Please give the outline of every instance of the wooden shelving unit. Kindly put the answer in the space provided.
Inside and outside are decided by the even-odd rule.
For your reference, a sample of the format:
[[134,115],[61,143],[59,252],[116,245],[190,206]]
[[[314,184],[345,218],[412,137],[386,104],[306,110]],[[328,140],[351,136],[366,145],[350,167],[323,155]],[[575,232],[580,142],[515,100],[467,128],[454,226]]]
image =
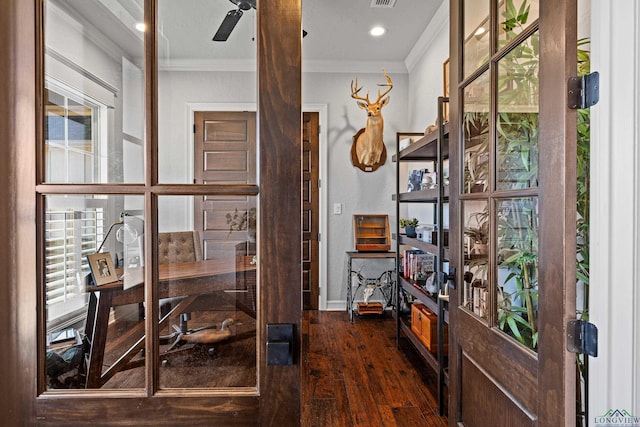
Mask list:
[[[396,284],[396,296],[399,308],[405,297],[423,305],[437,316],[437,352],[431,353],[418,336],[412,331],[411,316],[398,311],[395,315],[397,327],[397,337],[398,345],[404,336],[415,348],[427,365],[438,374],[438,397],[439,411],[443,415],[446,398],[444,387],[448,385],[448,358],[445,353],[444,330],[448,320],[448,301],[428,292],[409,278],[405,278],[400,268],[403,264],[401,257],[405,248],[417,249],[435,256],[434,273],[439,278],[438,273],[442,273],[449,256],[448,248],[442,243],[446,242],[443,219],[444,205],[448,203],[449,189],[443,178],[444,163],[448,158],[449,152],[448,135],[450,126],[446,123],[427,135],[401,132],[397,134],[397,154],[392,157],[396,164],[396,192],[392,197],[396,204],[396,219],[401,219],[401,204],[428,204],[433,206],[435,223],[437,229],[433,243],[428,242],[398,233],[393,236],[396,242],[398,273]],[[430,165],[437,174],[435,187],[410,191],[406,191],[406,181],[401,178],[401,162],[418,162]],[[443,104],[448,102],[448,98],[438,97],[438,123],[443,123]],[[400,151],[400,141],[410,136],[414,141],[407,147]],[[445,284],[438,284],[438,290],[445,290]],[[399,223],[396,229],[400,230]]]

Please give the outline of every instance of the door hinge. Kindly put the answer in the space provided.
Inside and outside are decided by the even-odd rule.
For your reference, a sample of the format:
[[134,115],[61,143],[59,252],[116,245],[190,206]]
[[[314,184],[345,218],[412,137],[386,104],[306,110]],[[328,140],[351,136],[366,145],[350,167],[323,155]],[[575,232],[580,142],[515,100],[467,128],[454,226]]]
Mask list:
[[196,131],[196,126],[198,125],[194,124],[193,127],[193,132],[195,135]]
[[594,72],[589,74],[578,77],[573,77],[569,78],[567,85],[568,90],[567,95],[567,101],[569,109],[585,109],[597,104],[599,100],[599,72]]
[[597,328],[594,324],[584,320],[570,320],[567,325],[567,348],[570,352],[584,354],[594,357],[597,357],[597,353],[598,333]]

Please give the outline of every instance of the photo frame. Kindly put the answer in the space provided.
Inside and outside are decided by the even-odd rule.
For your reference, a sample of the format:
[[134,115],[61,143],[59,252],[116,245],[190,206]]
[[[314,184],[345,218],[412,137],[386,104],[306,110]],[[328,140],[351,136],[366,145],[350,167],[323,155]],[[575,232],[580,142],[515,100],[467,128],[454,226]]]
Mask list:
[[87,256],[88,261],[93,279],[96,286],[98,286],[119,281],[118,280],[118,276],[116,270],[109,252],[102,252],[93,254]]

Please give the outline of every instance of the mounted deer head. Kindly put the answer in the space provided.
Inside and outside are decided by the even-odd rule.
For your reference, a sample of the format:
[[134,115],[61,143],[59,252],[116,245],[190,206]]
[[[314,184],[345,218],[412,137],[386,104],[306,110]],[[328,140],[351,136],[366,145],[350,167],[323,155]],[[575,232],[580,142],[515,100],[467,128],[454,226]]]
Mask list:
[[393,82],[384,69],[383,71],[386,80],[386,84],[378,84],[378,86],[388,87],[382,94],[378,88],[378,96],[375,102],[370,102],[368,91],[364,98],[358,94],[363,88],[358,86],[358,80],[356,76],[355,84],[351,81],[351,97],[358,100],[357,105],[362,109],[367,110],[367,120],[366,127],[359,130],[353,138],[353,142],[351,151],[352,159],[352,163],[357,167],[366,172],[372,172],[385,163],[386,159],[386,150],[383,140],[383,129],[384,121],[381,113],[382,109],[389,101],[389,96],[385,97],[393,87]]

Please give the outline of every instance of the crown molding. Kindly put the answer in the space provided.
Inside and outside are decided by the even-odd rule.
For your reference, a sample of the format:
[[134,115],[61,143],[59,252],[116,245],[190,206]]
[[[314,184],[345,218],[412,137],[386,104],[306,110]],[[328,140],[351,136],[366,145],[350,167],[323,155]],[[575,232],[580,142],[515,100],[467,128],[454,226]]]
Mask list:
[[423,33],[409,53],[404,61],[406,69],[411,72],[432,45],[436,37],[444,31],[449,31],[449,2],[445,0],[438,9],[425,29]]
[[[328,61],[318,60],[303,61],[302,71],[306,73],[378,73],[384,68],[388,73],[395,73],[404,74],[408,73],[407,69],[404,63],[400,61],[348,61],[332,60]],[[159,60],[159,69],[162,71],[206,71],[229,72],[255,72],[257,65],[256,60],[173,60],[167,61]]]

